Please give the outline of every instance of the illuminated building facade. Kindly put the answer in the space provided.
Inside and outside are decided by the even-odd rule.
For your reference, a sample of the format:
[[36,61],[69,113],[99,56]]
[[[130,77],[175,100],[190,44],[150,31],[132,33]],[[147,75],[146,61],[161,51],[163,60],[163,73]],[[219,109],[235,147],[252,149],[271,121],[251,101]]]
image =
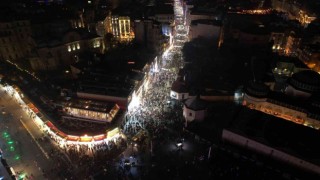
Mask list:
[[74,29],[81,28],[85,28],[85,25],[84,20],[82,16],[82,14],[81,14],[77,17],[73,18],[69,20],[70,23],[72,28]]
[[[46,119],[42,119],[43,117],[38,109],[34,105],[24,98],[23,94],[21,92],[18,87],[6,86],[0,86],[2,88],[8,92],[12,97],[24,107],[25,112],[29,114],[33,114],[33,121],[40,129],[42,131],[48,134],[53,140],[57,142],[60,147],[64,148],[64,144],[85,144],[89,146],[96,144],[106,143],[109,141],[116,141],[118,137],[123,137],[118,127],[111,126],[106,129],[102,129],[103,133],[96,132],[97,130],[95,128],[93,133],[88,134],[81,132],[75,133],[72,128],[73,133],[71,133],[64,128],[59,127],[50,121]],[[68,120],[83,120],[90,121],[90,119],[80,118],[69,116],[64,116],[63,119]],[[112,108],[109,114],[115,114],[116,107]],[[97,120],[96,122],[101,122],[101,120]],[[101,108],[100,106],[97,108]],[[25,103],[29,102],[28,104]]]
[[312,6],[312,3],[315,3],[311,1],[287,0],[272,0],[272,4],[274,9],[278,11],[286,12],[287,13],[289,18],[292,19],[298,20],[301,24],[301,25],[306,27],[309,24],[317,18],[316,14],[307,8],[305,8],[307,4],[307,6]]
[[297,50],[300,45],[301,41],[301,37],[295,33],[296,32],[291,31],[287,39],[287,41],[285,47],[285,54],[291,56],[296,56],[297,54]]
[[317,19],[315,14],[308,14],[308,12],[301,10],[300,10],[298,14],[297,19],[303,26],[307,26],[309,24],[313,21]]
[[283,32],[271,32],[270,42],[271,41],[273,41],[272,50],[273,52],[277,52],[281,54],[285,51],[284,50],[286,44],[287,38],[285,33]]
[[58,66],[62,64],[65,65],[71,64],[77,62],[78,58],[78,54],[86,50],[93,52],[104,53],[106,49],[105,46],[105,41],[103,37],[95,36],[90,37],[88,33],[84,33],[78,29],[73,31],[68,32],[62,37],[62,41],[52,40],[45,43],[38,44],[37,50],[36,48],[37,53],[31,54],[28,58],[31,66],[33,70],[52,70],[58,68]]
[[304,46],[299,48],[297,52],[298,54],[298,58],[303,62],[311,69],[319,73],[320,73],[320,45],[319,43],[317,44],[312,44],[306,45]]
[[106,33],[114,34],[112,35],[117,39],[121,41],[130,41],[134,39],[134,33],[131,27],[130,17],[126,16],[118,16],[109,14],[104,20],[105,28]]
[[120,109],[118,105],[113,103],[100,102],[89,100],[78,99],[78,100],[69,101],[65,103],[64,110],[65,113],[71,116],[87,119],[100,122],[112,122],[112,121],[117,114],[119,110]]
[[201,121],[205,119],[207,112],[207,107],[206,102],[198,97],[193,97],[195,98],[190,98],[185,101],[183,109],[183,115],[185,119],[187,122],[196,121]]
[[320,102],[319,98],[316,94],[320,91],[320,75],[313,71],[309,70],[305,70],[294,74],[288,80],[288,84],[284,94],[275,92],[270,90],[269,87],[262,83],[252,82],[246,87],[244,98],[243,105],[251,109],[257,110],[295,123],[300,124],[316,129],[320,129]]

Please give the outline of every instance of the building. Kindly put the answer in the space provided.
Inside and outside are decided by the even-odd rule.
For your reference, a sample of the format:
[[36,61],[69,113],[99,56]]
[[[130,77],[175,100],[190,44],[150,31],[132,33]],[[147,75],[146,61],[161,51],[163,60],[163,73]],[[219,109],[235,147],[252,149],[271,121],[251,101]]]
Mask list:
[[303,177],[307,179],[317,179],[320,173],[319,150],[320,145],[318,139],[320,135],[319,131],[287,121],[285,121],[281,118],[270,115],[255,110],[251,110],[247,108],[242,108],[228,127],[223,129],[222,136],[223,141],[226,142],[231,143],[240,147],[245,150],[253,151],[262,154],[266,157],[271,158],[289,165],[303,170]]
[[310,70],[306,70],[293,74],[291,78],[288,79],[288,85],[285,91],[286,94],[290,96],[296,97],[304,99],[310,98],[313,94],[320,92],[320,76],[317,72]]
[[297,56],[297,49],[299,48],[301,41],[301,36],[295,32],[293,31],[291,31],[287,39],[286,45],[285,46],[285,50],[284,50],[286,55],[293,56]]
[[162,23],[169,24],[173,24],[174,22],[174,9],[172,5],[168,4],[166,5],[162,5],[157,7],[154,13],[154,16],[152,17],[149,18],[154,20],[159,22]]
[[106,122],[110,123],[115,117],[119,111],[120,108],[117,104],[109,102],[100,102],[91,100],[81,99],[73,99],[68,101],[67,100],[64,104],[64,108],[63,109],[66,114],[70,116],[77,117],[79,117],[79,120],[83,120],[101,122],[105,123]]
[[287,37],[285,32],[283,31],[272,31],[270,37],[270,41],[272,41],[273,42],[272,49],[273,52],[276,52],[280,54],[284,53],[285,46],[287,41]]
[[14,21],[0,22],[0,58],[3,60],[9,60],[13,62],[17,62],[20,59],[24,58],[27,54],[31,52],[31,51],[35,45],[31,38],[32,33],[30,23],[28,20],[16,20]]
[[153,50],[160,53],[164,51],[169,44],[169,38],[166,37],[163,33],[162,28],[163,30],[161,23],[158,22],[154,20],[135,20],[134,23],[134,28],[135,40],[137,43],[145,45],[148,49]]
[[104,23],[106,35],[108,33],[112,34],[115,38],[121,41],[126,42],[133,40],[135,36],[134,37],[134,32],[132,27],[131,25],[131,21],[129,16],[111,15],[111,13],[109,13],[109,15],[105,18]]
[[191,24],[192,21],[196,20],[205,19],[210,20],[214,20],[217,18],[210,13],[206,13],[197,11],[195,9],[191,9],[187,15],[187,24]]
[[[127,107],[130,103],[132,99],[134,88],[135,86],[131,83],[125,81],[125,77],[116,75],[99,74],[88,76],[90,75],[86,74],[87,77],[80,77],[79,86],[76,93],[77,97],[80,98],[102,101],[114,102],[119,105],[120,108],[124,109],[128,108]],[[117,81],[107,80],[108,77],[118,78],[118,80]],[[102,79],[98,81],[91,78]],[[123,80],[122,82],[120,81]]]
[[288,18],[298,20],[301,24],[301,25],[306,27],[309,24],[317,18],[317,15],[315,11],[313,9],[312,11],[312,6],[316,6],[316,3],[314,2],[304,1],[296,0],[298,1],[292,0],[272,0],[272,5],[274,9],[278,11],[285,12],[288,14]]
[[106,49],[105,41],[104,38],[90,33],[83,29],[78,29],[76,30],[71,30],[64,33],[60,38],[52,37],[39,38],[36,40],[37,44],[36,50],[30,54],[28,58],[30,63],[33,70],[53,70],[57,68],[62,65],[69,65],[74,63],[78,61],[78,56],[81,52],[88,51],[98,53],[104,53]]
[[303,70],[307,70],[309,69],[307,66],[297,59],[290,59],[289,61],[283,60],[282,59],[279,63],[278,61],[276,65],[272,70],[273,76],[275,80],[275,83],[273,88],[271,88],[272,90],[280,92],[284,92],[286,87],[287,87],[287,81],[292,75],[293,74]]
[[297,50],[298,58],[304,63],[311,69],[317,72],[320,72],[320,43],[315,43],[317,44],[308,44],[301,47]]
[[198,37],[203,37],[213,39],[218,42],[216,43],[217,45],[220,37],[221,37],[222,29],[222,21],[203,19],[197,19],[199,20],[195,20],[191,21],[190,28],[189,36],[189,40],[191,40]]
[[288,83],[287,87],[284,92],[279,92],[271,91],[269,87],[263,83],[255,82],[251,82],[247,85],[245,89],[245,93],[243,102],[243,106],[263,112],[283,119],[289,121],[306,126],[316,129],[320,129],[320,122],[319,95],[318,95],[320,88],[320,75],[314,71],[306,70],[305,71],[301,71],[292,75],[293,76],[287,79]]
[[186,122],[197,121],[201,121],[205,119],[207,112],[207,103],[199,97],[193,97],[195,98],[190,98],[185,101],[184,104],[183,111],[183,115],[186,121]]
[[[121,109],[127,109],[130,104],[133,100],[136,104],[137,96],[141,96],[141,95],[144,90],[143,85],[146,81],[147,76],[144,72],[142,68],[138,70],[137,66],[141,66],[136,64],[123,64],[120,66],[110,65],[105,61],[101,61],[91,60],[85,59],[85,61],[82,60],[77,63],[72,65],[71,71],[77,79],[78,85],[75,93],[77,98],[88,99],[98,101],[102,101],[113,102],[117,104]],[[90,65],[90,71],[86,68]],[[99,60],[99,57],[94,58]],[[102,56],[100,59],[104,57]]]
[[248,26],[240,29],[239,33],[236,38],[236,39],[239,44],[248,45],[267,45],[269,42],[270,36],[270,32],[268,28],[263,24],[252,24]]
[[189,98],[189,91],[184,82],[182,82],[178,80],[176,81],[174,81],[171,87],[170,96],[173,99],[180,100],[184,100]]
[[81,12],[76,13],[75,15],[70,17],[69,20],[70,24],[73,29],[84,28],[86,27],[85,21],[83,17],[83,12],[79,11]]

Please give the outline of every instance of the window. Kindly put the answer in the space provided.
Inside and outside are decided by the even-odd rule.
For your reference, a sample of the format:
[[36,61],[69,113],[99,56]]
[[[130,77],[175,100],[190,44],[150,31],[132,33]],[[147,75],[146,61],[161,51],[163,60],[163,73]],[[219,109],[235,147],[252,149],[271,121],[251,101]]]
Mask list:
[[100,42],[101,41],[97,40],[95,42],[94,40],[93,47],[95,48],[100,47]]
[[77,49],[80,49],[80,45],[81,44],[77,43]]
[[72,48],[73,51],[77,49],[76,48],[74,44],[73,43]]
[[72,46],[68,45],[68,52],[71,52],[71,47]]
[[189,113],[189,116],[192,116],[192,113]]

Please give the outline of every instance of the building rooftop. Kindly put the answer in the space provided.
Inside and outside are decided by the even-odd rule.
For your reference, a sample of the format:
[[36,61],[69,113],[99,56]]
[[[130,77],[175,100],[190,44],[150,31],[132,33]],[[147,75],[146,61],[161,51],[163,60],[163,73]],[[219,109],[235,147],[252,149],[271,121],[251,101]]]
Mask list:
[[66,25],[65,29],[66,27],[68,30],[64,32],[59,32],[44,36],[34,37],[35,40],[37,44],[38,48],[50,47],[54,47],[58,46],[63,45],[70,42],[64,42],[65,36],[69,34],[70,33],[74,33],[77,35],[75,36],[80,38],[78,39],[74,39],[74,41],[84,40],[91,39],[99,37],[99,36],[93,33],[89,33],[88,31],[84,29],[68,29],[68,27]]
[[161,5],[156,7],[155,12],[155,14],[165,14],[174,15],[174,10],[172,9],[174,9],[172,5],[164,4],[166,5]]
[[191,22],[191,25],[205,24],[207,25],[222,26],[222,21],[218,20],[201,19],[200,19],[196,20],[192,20]]
[[307,92],[319,92],[320,90],[320,76],[317,72],[310,70],[303,70],[292,75],[291,79],[290,77],[288,83],[297,89]]
[[246,27],[242,28],[241,27],[241,31],[245,33],[259,35],[265,35],[270,34],[270,32],[269,28],[268,28],[263,24],[252,24]]
[[207,105],[206,101],[203,100],[198,97],[194,98],[190,98],[185,101],[184,104],[187,108],[193,110],[197,111],[199,110],[203,110],[207,109]]
[[100,112],[105,112],[107,113],[111,111],[111,110],[116,104],[112,102],[103,102],[90,100],[84,99],[72,99],[68,101],[67,101],[64,103],[66,107],[70,107],[74,108],[83,109]]
[[288,121],[283,120],[277,117],[266,114],[259,111],[253,110],[243,107],[237,116],[230,125],[227,129],[246,137],[267,145],[279,150],[287,153],[316,164],[320,166],[320,141],[317,140],[320,138],[320,131]]
[[[254,93],[250,92],[246,89],[246,94],[258,98],[267,98],[267,102],[268,102],[282,106],[302,112],[307,114],[307,117],[314,118],[312,119],[320,120],[320,98],[319,94],[313,94],[309,99],[303,100],[290,96],[280,92],[270,91],[266,94],[263,93],[265,93],[264,88],[257,88],[257,92],[253,91]],[[259,94],[262,93],[262,95]]]
[[181,82],[177,80],[178,81],[175,81],[172,83],[171,90],[178,93],[186,93],[188,92],[188,88],[186,87],[185,83]]
[[79,80],[79,87],[77,91],[80,92],[94,93],[103,95],[107,95],[123,97],[127,97],[133,89],[134,88],[134,84],[132,83],[123,76],[111,75],[109,73],[109,77],[108,75],[101,76],[97,75],[89,75],[86,77],[82,76]]
[[245,88],[245,92],[250,95],[257,97],[264,98],[262,97],[267,97],[270,91],[270,88],[268,86],[261,82],[256,82],[250,81],[246,86]]

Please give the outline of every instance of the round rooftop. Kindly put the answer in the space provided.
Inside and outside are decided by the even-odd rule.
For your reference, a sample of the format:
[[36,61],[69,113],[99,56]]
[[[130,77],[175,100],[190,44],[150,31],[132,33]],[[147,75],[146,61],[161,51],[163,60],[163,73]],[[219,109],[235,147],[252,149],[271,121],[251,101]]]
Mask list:
[[245,90],[245,92],[249,95],[257,97],[266,97],[268,94],[270,90],[268,86],[261,82],[256,82],[250,81],[246,87]]
[[293,74],[291,78],[289,78],[289,84],[295,88],[296,88],[303,91],[310,92],[319,92],[320,90],[320,76],[317,72],[310,70],[306,70],[298,72],[294,74]]

